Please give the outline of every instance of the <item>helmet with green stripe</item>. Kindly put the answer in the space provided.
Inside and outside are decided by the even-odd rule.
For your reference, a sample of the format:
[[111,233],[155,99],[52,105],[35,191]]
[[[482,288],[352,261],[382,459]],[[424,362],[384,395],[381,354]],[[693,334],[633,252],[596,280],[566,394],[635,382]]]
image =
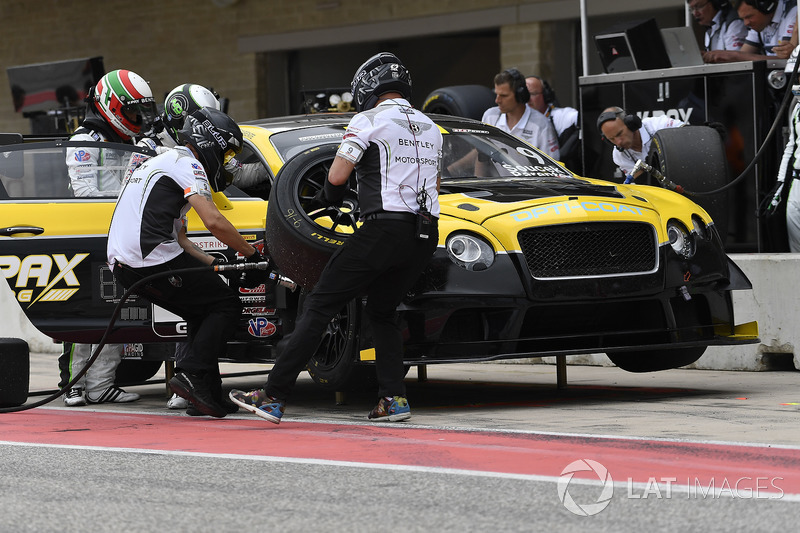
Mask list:
[[94,98],[98,111],[117,133],[125,139],[129,139],[135,136],[141,131],[142,125],[152,121],[156,113],[155,102],[149,85],[142,77],[129,70],[120,69],[110,72],[102,77],[95,87]]
[[202,107],[210,107],[220,110],[220,103],[212,91],[200,85],[194,84],[183,84],[178,86],[169,93],[165,99],[164,110],[162,119],[166,126],[171,137],[177,140],[177,132],[183,128],[184,121],[186,117]]

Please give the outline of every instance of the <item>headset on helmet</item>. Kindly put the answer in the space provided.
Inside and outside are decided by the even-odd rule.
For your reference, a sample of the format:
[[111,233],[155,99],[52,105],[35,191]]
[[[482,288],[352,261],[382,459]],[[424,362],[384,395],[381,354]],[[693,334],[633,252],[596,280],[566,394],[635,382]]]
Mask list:
[[[155,103],[151,90],[147,82],[137,74],[128,70],[120,69],[108,73],[99,80],[94,89],[92,97],[96,108],[100,114],[112,127],[119,135],[126,139],[132,138],[140,132],[143,125],[152,121],[155,117],[156,112]],[[127,114],[134,114],[133,119]]]
[[209,107],[220,110],[220,103],[212,91],[200,85],[194,84],[183,84],[174,88],[167,96],[164,104],[163,121],[168,130],[169,134],[176,140],[178,130],[182,129],[186,116],[203,107]]
[[509,76],[511,80],[510,87],[514,93],[515,99],[518,103],[527,103],[530,98],[530,93],[527,88],[525,78],[517,68],[508,68],[502,72]]
[[224,162],[228,158],[241,152],[243,145],[243,135],[238,125],[226,114],[212,107],[203,107],[186,116],[183,126],[178,132],[178,138],[182,143],[191,145],[195,150],[206,172],[210,185],[214,191],[222,191],[230,184],[231,174],[222,171]]
[[370,109],[375,106],[380,96],[390,92],[396,92],[402,95],[406,100],[410,100],[412,93],[412,83],[410,73],[394,54],[386,52],[381,52],[371,57],[358,68],[351,84],[351,91],[358,112]]

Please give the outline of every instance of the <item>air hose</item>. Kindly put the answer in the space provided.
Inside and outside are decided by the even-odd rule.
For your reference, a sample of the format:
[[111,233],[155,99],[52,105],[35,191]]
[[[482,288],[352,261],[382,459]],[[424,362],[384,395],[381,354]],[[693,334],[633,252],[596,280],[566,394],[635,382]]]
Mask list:
[[[193,267],[161,272],[145,277],[131,285],[123,294],[115,308],[103,335],[91,356],[87,361],[85,365],[64,387],[47,397],[33,403],[12,407],[0,408],[0,413],[8,413],[26,411],[46,404],[56,399],[72,388],[86,373],[98,357],[105,345],[115,323],[119,316],[122,306],[133,292],[139,287],[161,277],[204,271],[210,269],[218,273],[252,270],[271,270],[269,260],[257,263],[248,263],[244,262]],[[268,276],[277,283],[293,291],[297,285],[288,278],[271,271]]]

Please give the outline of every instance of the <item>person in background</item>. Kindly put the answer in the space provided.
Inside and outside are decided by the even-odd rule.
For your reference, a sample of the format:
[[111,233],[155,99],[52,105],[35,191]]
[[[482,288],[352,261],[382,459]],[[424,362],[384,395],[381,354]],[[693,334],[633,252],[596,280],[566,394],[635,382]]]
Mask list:
[[[790,188],[788,194],[786,209],[786,221],[790,253],[800,253],[800,187],[797,182],[800,178],[800,101],[797,101],[790,117],[789,137],[781,161],[777,178],[780,188],[776,193],[775,198],[780,198],[782,189],[788,182]],[[800,98],[800,84],[792,85],[792,91],[796,98]]]
[[552,124],[557,134],[560,158],[567,168],[577,173],[580,169],[580,135],[579,114],[578,110],[571,107],[561,107],[555,94],[547,81],[537,76],[527,76],[526,85],[530,94],[528,105],[545,116]]
[[495,76],[494,81],[497,106],[487,109],[482,118],[482,122],[492,125],[529,143],[554,159],[560,159],[558,139],[554,126],[543,114],[527,105],[530,99],[530,95],[523,75],[515,67],[503,71]]
[[[81,127],[76,130],[70,141],[105,142],[133,144],[133,139],[155,116],[155,104],[149,84],[140,76],[132,71],[121,69],[105,74],[87,94],[86,117]],[[103,149],[92,146],[81,147],[69,146],[66,150],[66,162],[72,191],[75,197],[116,197],[120,190],[123,175],[121,154],[118,150]],[[114,385],[116,370],[121,360],[123,347],[119,343],[104,346],[99,356],[85,374],[64,396],[64,402],[68,407],[96,403],[113,402],[118,403],[135,401],[140,398],[139,394],[127,392]],[[97,345],[64,343],[62,353],[59,357],[60,380],[59,387],[64,387],[83,368]]]
[[603,139],[614,145],[612,159],[625,176],[625,183],[631,183],[637,176],[632,173],[634,167],[638,160],[644,161],[648,155],[653,135],[659,130],[684,126],[683,122],[664,115],[642,119],[636,115],[626,114],[622,108],[614,106],[605,109],[598,117],[597,126]]
[[704,41],[703,48],[705,52],[716,50],[740,50],[744,43],[748,30],[744,23],[739,17],[737,12],[732,6],[729,0],[687,0],[687,4],[695,20],[704,30]]
[[796,0],[732,0],[736,12],[745,25],[749,29],[742,47],[738,50],[712,50],[704,53],[704,61],[708,63],[719,63],[741,61],[756,61],[771,57],[779,59],[788,59],[798,43],[796,31],[797,19],[797,5]]

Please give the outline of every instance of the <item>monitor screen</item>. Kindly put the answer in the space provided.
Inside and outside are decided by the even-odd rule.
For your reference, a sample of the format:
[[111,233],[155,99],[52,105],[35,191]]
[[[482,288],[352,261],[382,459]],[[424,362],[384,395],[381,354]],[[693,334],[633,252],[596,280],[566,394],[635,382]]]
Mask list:
[[617,33],[615,34],[597,35],[595,38],[596,46],[603,66],[606,73],[632,71],[637,69],[632,55],[629,46],[625,33]]
[[15,111],[25,113],[44,112],[63,107],[82,106],[88,90],[105,74],[102,57],[94,57],[55,62],[24,65],[6,68],[11,90]]

